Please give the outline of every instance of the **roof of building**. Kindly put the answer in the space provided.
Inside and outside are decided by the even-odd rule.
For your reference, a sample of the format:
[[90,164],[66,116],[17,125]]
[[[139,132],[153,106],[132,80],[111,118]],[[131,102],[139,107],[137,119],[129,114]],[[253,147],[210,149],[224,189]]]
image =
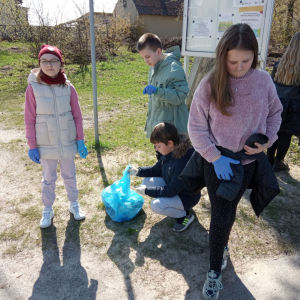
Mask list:
[[176,16],[178,15],[182,7],[183,3],[184,0],[133,0],[134,3],[137,9],[139,14],[157,15]]
[[[90,20],[89,19],[89,13],[85,13],[85,14],[76,19],[65,22],[60,24],[61,25],[71,26],[71,27],[75,25],[80,21]],[[95,22],[100,21],[104,22],[107,17],[113,16],[113,14],[112,13],[94,12],[94,18]]]

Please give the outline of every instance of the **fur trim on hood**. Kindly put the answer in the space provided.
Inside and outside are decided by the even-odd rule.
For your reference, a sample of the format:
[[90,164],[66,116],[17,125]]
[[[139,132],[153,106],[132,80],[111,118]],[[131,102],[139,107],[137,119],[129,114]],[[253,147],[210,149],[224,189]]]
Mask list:
[[187,133],[180,133],[179,136],[179,142],[176,146],[175,144],[175,148],[172,153],[174,158],[177,159],[179,159],[184,156],[189,149],[193,147],[192,146],[191,142]]

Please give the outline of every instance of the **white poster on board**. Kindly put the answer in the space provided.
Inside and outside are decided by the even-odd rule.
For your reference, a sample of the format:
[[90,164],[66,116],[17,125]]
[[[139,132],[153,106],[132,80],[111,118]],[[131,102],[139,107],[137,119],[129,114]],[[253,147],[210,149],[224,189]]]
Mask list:
[[202,20],[194,20],[193,23],[193,36],[191,37],[204,38],[211,38],[212,24],[212,20],[206,19]]
[[263,6],[256,6],[252,7],[244,7],[239,9],[238,16],[238,23],[247,23],[253,30],[257,38],[258,37],[259,38],[261,34],[261,30],[263,13]]
[[218,39],[220,39],[226,30],[233,25],[233,22],[234,14],[219,14],[219,18],[218,33]]

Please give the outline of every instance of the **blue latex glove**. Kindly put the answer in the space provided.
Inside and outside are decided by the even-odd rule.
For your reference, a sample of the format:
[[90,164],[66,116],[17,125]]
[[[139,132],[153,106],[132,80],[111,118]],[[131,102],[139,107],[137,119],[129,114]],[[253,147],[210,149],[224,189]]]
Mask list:
[[87,147],[85,145],[83,140],[78,140],[77,143],[78,151],[81,158],[85,159],[87,157],[88,153]]
[[230,164],[238,164],[241,162],[230,158],[225,156],[221,156],[219,159],[213,162],[212,162],[214,166],[215,171],[218,178],[218,179],[223,180],[221,179],[230,181],[233,176],[233,174]]
[[37,148],[33,149],[31,149],[28,151],[28,155],[31,160],[36,163],[39,163],[40,165],[40,157],[39,152]]
[[156,94],[158,90],[158,88],[152,85],[148,85],[144,88],[143,92],[144,96],[146,94],[150,95],[152,94]]

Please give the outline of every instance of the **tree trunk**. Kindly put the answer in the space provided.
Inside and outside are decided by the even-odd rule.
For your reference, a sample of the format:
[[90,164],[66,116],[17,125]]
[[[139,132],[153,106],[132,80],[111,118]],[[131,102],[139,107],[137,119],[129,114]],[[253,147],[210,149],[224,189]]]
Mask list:
[[188,84],[190,88],[190,91],[186,100],[187,107],[190,109],[195,91],[197,88],[200,82],[207,73],[212,70],[215,64],[215,59],[213,58],[195,58],[190,74],[188,78]]
[[296,0],[289,0],[287,6],[287,15],[286,32],[286,40],[288,44],[292,36],[293,30],[292,31],[293,26],[292,26],[294,10],[294,7]]

